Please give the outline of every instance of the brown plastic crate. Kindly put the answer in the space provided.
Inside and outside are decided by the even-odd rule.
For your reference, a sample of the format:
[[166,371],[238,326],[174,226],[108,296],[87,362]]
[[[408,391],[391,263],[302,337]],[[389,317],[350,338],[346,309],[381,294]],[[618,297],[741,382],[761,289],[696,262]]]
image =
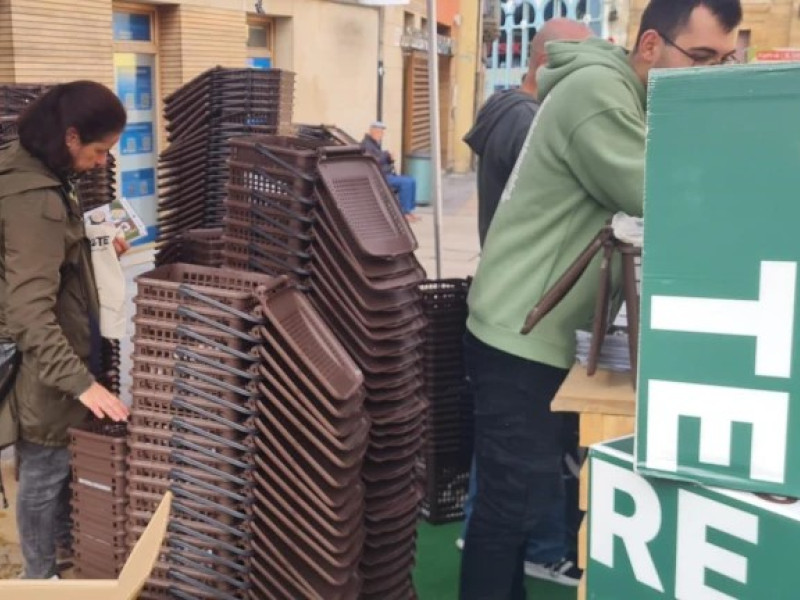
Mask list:
[[255,545],[265,546],[262,541],[265,536],[277,546],[282,546],[284,550],[283,556],[291,561],[296,566],[311,566],[310,581],[317,577],[328,584],[340,586],[346,583],[352,570],[356,567],[361,556],[361,543],[346,548],[344,553],[335,555],[326,552],[311,538],[302,531],[286,524],[275,515],[264,512],[258,504],[253,507],[254,517],[252,525],[255,534]]
[[[195,427],[202,430],[210,435],[214,435],[223,438],[228,442],[240,444],[245,442],[250,433],[243,433],[232,429],[223,424],[194,416],[186,416],[174,414],[170,408],[153,403],[149,407],[149,411],[138,407],[132,412],[130,421],[131,427],[137,430],[148,429],[152,431],[162,431],[174,433],[183,431],[182,423],[189,427]],[[217,442],[218,445],[223,445],[223,442]],[[208,442],[210,446],[214,442]]]
[[235,314],[209,306],[198,306],[186,307],[177,302],[168,302],[154,301],[147,298],[137,297],[134,301],[137,317],[152,320],[158,320],[191,326],[200,324],[218,329],[226,327],[244,331],[258,323],[259,319],[252,315],[246,320]]
[[199,418],[218,422],[223,425],[235,424],[237,429],[243,433],[252,432],[252,427],[248,424],[254,414],[254,410],[250,409],[245,412],[241,410],[236,410],[224,404],[220,401],[212,401],[196,395],[165,394],[151,391],[145,392],[133,390],[133,410],[141,409],[158,412],[168,412],[173,415],[179,417]]
[[363,451],[353,452],[346,462],[331,452],[309,444],[305,439],[295,437],[291,430],[276,420],[261,419],[256,421],[259,437],[263,439],[274,448],[280,446],[296,465],[306,471],[308,478],[329,489],[344,489],[349,487],[358,479],[363,459]]
[[[254,526],[261,526],[260,517],[264,517],[285,532],[297,532],[297,536],[302,543],[309,548],[319,553],[320,558],[334,564],[343,560],[350,560],[361,555],[361,549],[365,539],[365,531],[362,524],[358,521],[351,529],[339,532],[334,536],[325,533],[309,520],[306,514],[289,506],[285,502],[279,503],[275,501],[274,496],[270,494],[270,490],[255,488],[254,492]],[[255,513],[256,508],[260,513]]]
[[287,201],[294,201],[299,207],[306,206],[309,210],[313,205],[312,196],[315,184],[314,178],[298,176],[283,169],[265,165],[229,160],[228,164],[230,169],[229,185],[242,187],[257,191],[286,197]]
[[271,162],[281,166],[282,163],[305,172],[314,172],[318,157],[317,149],[326,145],[325,143],[296,137],[282,136],[249,136],[230,139],[231,153],[231,159],[250,163]]
[[125,476],[124,465],[117,471],[97,471],[83,468],[79,465],[72,465],[72,476],[74,481],[81,485],[108,492],[115,496],[121,496],[124,494],[125,482]]
[[125,458],[125,438],[127,431],[124,423],[116,423],[103,420],[94,420],[81,427],[73,428],[69,430],[71,448],[83,453],[94,454],[102,456]]
[[261,312],[296,359],[301,360],[305,368],[313,374],[316,381],[336,400],[349,400],[360,390],[363,383],[363,377],[357,366],[335,338],[303,294],[286,285],[277,285],[267,290],[259,290],[259,296]]
[[370,424],[365,411],[352,418],[355,424],[347,423],[345,428],[339,428],[323,418],[319,413],[310,411],[303,401],[293,397],[282,389],[278,391],[280,396],[273,393],[271,387],[259,384],[264,396],[262,403],[264,408],[281,415],[285,418],[289,418],[302,422],[305,427],[313,429],[313,433],[308,433],[319,437],[320,441],[330,444],[334,451],[350,452],[355,449],[363,447],[367,440],[367,434],[370,428]]
[[288,482],[271,481],[266,473],[255,472],[254,477],[253,501],[263,507],[269,506],[271,510],[284,512],[302,526],[315,532],[312,534],[329,541],[331,551],[334,552],[337,544],[348,545],[349,541],[360,537],[363,530],[363,512],[364,500],[360,498],[359,510],[352,510],[348,512],[346,520],[340,520],[336,521],[328,519],[303,500],[302,496],[293,491],[287,494],[284,490]]
[[356,267],[362,270],[365,276],[370,279],[377,278],[388,278],[406,275],[411,272],[419,272],[421,267],[414,254],[401,255],[390,259],[377,258],[364,255],[356,255],[352,247],[353,241],[347,237],[342,229],[333,229],[334,221],[327,211],[325,205],[319,203],[315,225],[315,237],[318,241],[331,247],[331,252],[337,255],[341,254]]
[[[357,478],[348,485],[335,488],[311,476],[306,469],[305,464],[300,464],[287,452],[276,446],[274,438],[266,437],[263,443],[260,438],[256,438],[256,445],[257,451],[254,457],[255,468],[263,472],[284,473],[284,476],[293,478],[292,485],[294,489],[301,490],[304,498],[322,510],[326,507],[329,518],[343,519],[344,506],[349,503],[352,510],[361,510],[359,502],[363,496],[363,489],[358,486],[360,482]],[[266,464],[270,469],[264,469]]]
[[178,289],[185,284],[198,293],[244,312],[249,312],[255,302],[252,292],[259,285],[269,286],[272,280],[259,274],[176,263],[159,267],[136,278],[139,297],[191,306],[196,305],[207,306],[206,303],[181,294]]
[[189,381],[200,380],[207,383],[217,381],[221,387],[230,386],[238,389],[246,388],[248,383],[257,377],[250,373],[243,375],[240,369],[228,368],[218,363],[214,366],[198,361],[191,362],[172,358],[158,358],[141,354],[134,349],[132,375],[135,381],[137,377],[149,378],[153,375]]
[[232,166],[232,176],[227,185],[227,196],[224,202],[225,207],[240,208],[246,206],[251,208],[247,219],[256,219],[255,224],[260,224],[259,218],[263,216],[271,216],[282,217],[289,220],[297,232],[308,234],[310,228],[315,222],[312,212],[317,206],[316,199],[302,196],[281,182],[272,180],[265,177],[259,178],[250,171],[249,165],[241,164]]
[[[280,411],[278,406],[273,404],[264,404],[259,399],[258,404],[261,422],[273,431],[289,439],[295,440],[299,443],[304,444],[304,450],[315,457],[320,463],[328,463],[333,466],[330,470],[336,469],[349,470],[362,462],[366,450],[368,438],[367,434],[368,430],[366,426],[359,431],[361,435],[343,448],[341,444],[334,443],[328,438],[317,437],[316,432],[310,430],[302,420],[297,418],[289,411]],[[360,421],[366,425],[366,418]]]
[[246,354],[253,345],[257,344],[259,340],[248,334],[246,330],[251,328],[252,324],[243,323],[241,327],[243,331],[227,331],[202,324],[193,323],[189,325],[144,317],[136,315],[133,319],[135,337],[139,340],[161,342],[175,346],[180,345],[189,346],[193,349],[201,349],[223,354],[227,351],[232,354]]
[[320,193],[321,202],[330,207],[330,212],[338,224],[345,227],[361,253],[375,257],[393,257],[411,253],[417,249],[416,240],[377,164],[370,156],[337,156],[330,153],[321,158],[318,165],[319,173],[327,193]]
[[[357,424],[348,420],[361,415],[364,395],[363,391],[356,390],[353,396],[336,401],[322,391],[319,385],[311,381],[303,370],[291,359],[280,345],[265,331],[265,339],[268,345],[258,350],[263,363],[258,369],[259,374],[275,387],[275,391],[284,396],[293,396],[311,408],[312,413],[319,416],[319,420],[333,425],[332,433],[340,432],[344,435],[356,428]],[[350,421],[350,427],[346,426]]]
[[302,560],[302,550],[296,547],[277,536],[271,536],[254,527],[254,538],[253,545],[258,562],[274,570],[284,573],[295,582],[305,587],[305,594],[296,597],[309,598],[319,598],[323,600],[336,597],[338,589],[344,587],[348,582],[353,568],[334,573],[325,572],[309,560]]
[[189,397],[213,404],[215,403],[221,406],[221,410],[231,410],[231,414],[238,413],[242,418],[252,414],[254,409],[253,398],[255,392],[246,388],[236,388],[236,390],[219,386],[221,382],[203,381],[198,379],[190,380],[185,380],[171,376],[158,375],[152,374],[147,377],[135,376],[132,383],[132,393],[146,395],[162,395],[177,396],[183,398]]

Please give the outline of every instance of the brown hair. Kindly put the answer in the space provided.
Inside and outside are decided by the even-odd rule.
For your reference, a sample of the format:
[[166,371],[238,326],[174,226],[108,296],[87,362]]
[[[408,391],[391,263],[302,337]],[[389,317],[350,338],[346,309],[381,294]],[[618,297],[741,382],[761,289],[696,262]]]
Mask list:
[[66,132],[71,127],[75,129],[82,143],[87,144],[98,141],[109,135],[123,132],[127,118],[123,105],[114,93],[103,85],[92,81],[76,81],[69,83],[57,85],[31,104],[18,119],[18,133],[21,146],[61,178],[65,177],[72,169],[72,158],[66,146]]

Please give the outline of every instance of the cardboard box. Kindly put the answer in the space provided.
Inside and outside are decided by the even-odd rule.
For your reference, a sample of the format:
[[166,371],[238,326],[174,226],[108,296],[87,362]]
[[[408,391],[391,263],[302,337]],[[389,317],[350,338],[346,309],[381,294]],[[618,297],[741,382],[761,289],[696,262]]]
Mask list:
[[594,600],[641,600],[673,598],[680,600],[796,600],[800,595],[800,572],[797,568],[794,550],[800,543],[800,501],[761,497],[752,493],[707,487],[667,479],[642,477],[633,469],[633,437],[628,437],[591,447],[589,458],[589,487],[587,598]]
[[664,71],[655,73],[650,83],[639,384],[637,403],[636,461],[640,473],[745,490],[800,496],[800,435],[789,435],[800,430],[800,360],[798,338],[797,264],[800,254],[800,64]]

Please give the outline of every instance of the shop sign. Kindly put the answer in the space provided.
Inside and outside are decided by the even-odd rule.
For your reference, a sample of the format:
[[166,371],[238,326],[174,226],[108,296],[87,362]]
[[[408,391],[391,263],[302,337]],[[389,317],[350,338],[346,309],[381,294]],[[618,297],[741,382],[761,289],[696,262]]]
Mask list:
[[589,462],[589,486],[587,597],[593,600],[643,600],[673,598],[677,600],[757,600],[798,597],[800,573],[793,565],[795,560],[792,550],[800,544],[800,502],[794,499],[759,495],[641,476],[633,469],[633,437],[591,447]]
[[774,49],[776,50],[758,51],[755,54],[755,62],[800,62],[800,49]]
[[797,270],[800,253],[797,237],[800,208],[795,192],[800,186],[800,157],[795,136],[787,133],[799,129],[800,64],[655,72],[649,87],[641,337],[637,399],[636,468],[644,474],[751,491],[800,496],[800,387]]
[[[429,38],[427,32],[419,29],[408,30],[400,37],[400,47],[406,50],[415,50],[427,52],[429,47]],[[437,53],[441,55],[454,55],[454,43],[452,38],[438,34],[437,39]]]

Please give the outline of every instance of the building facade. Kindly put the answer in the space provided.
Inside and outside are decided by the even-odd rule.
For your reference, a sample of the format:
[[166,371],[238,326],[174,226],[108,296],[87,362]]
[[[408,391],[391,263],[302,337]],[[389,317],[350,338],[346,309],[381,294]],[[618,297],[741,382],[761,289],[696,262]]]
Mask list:
[[[163,99],[194,77],[213,66],[287,69],[296,73],[294,123],[335,124],[359,139],[372,121],[381,118],[387,125],[386,145],[401,166],[408,153],[429,151],[429,111],[427,107],[427,43],[420,45],[428,20],[425,0],[409,0],[406,5],[377,7],[358,0],[179,0],[132,3],[107,0],[0,0],[0,83],[53,83],[90,78],[112,87],[125,102],[133,128],[122,137],[132,155],[122,161],[134,173],[120,183],[124,194],[139,193],[147,225],[154,221],[157,193],[156,168],[158,154],[168,146],[162,113]],[[476,54],[479,26],[477,3],[472,0],[439,0],[436,18],[440,39],[437,49],[440,69],[441,127],[444,168],[468,171],[471,157],[461,138],[471,125],[475,112]]]

